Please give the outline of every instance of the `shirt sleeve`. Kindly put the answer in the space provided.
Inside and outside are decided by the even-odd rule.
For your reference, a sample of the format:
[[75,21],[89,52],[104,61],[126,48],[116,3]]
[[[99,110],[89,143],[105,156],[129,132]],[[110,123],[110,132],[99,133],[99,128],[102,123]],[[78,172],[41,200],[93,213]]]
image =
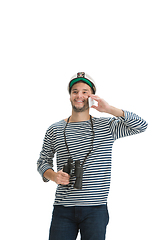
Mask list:
[[134,113],[127,111],[123,110],[125,115],[124,117],[117,117],[111,118],[109,123],[110,125],[111,132],[113,136],[114,140],[118,139],[122,137],[128,136],[140,133],[145,131],[146,130],[148,125],[147,122],[140,117]]
[[44,139],[42,149],[41,153],[40,151],[40,156],[37,162],[37,169],[40,174],[41,175],[44,182],[48,182],[49,180],[44,177],[43,174],[44,174],[46,170],[54,168],[53,167],[53,159],[55,152],[54,148],[53,133],[53,129],[51,128],[49,128],[46,133]]

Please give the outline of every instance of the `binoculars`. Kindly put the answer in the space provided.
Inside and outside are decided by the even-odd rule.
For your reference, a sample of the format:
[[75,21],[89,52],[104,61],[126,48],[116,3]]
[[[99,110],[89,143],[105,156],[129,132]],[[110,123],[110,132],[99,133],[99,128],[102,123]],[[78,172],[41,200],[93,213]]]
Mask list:
[[[82,189],[82,185],[83,171],[83,166],[80,166],[80,160],[76,160],[78,161],[75,161],[75,174],[76,180],[74,186],[74,188],[78,189]],[[67,163],[65,165],[64,163],[63,172],[69,173],[67,174],[72,175],[74,167],[73,160],[70,158],[69,158]]]

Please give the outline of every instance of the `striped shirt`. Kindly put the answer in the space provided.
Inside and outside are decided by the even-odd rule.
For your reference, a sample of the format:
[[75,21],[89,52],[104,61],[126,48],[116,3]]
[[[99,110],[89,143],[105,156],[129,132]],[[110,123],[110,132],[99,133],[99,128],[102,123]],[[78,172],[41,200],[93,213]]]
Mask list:
[[[89,206],[106,204],[110,186],[111,174],[111,170],[112,148],[114,141],[122,137],[133,135],[145,131],[147,127],[147,122],[135,114],[124,110],[125,117],[111,117],[105,118],[103,117],[99,118],[93,117],[93,125],[95,136],[94,135],[93,149],[86,161],[83,167],[84,172],[83,173],[82,189],[76,189],[73,187],[75,182],[76,177],[71,176],[69,185],[66,186],[58,185],[56,191],[54,205],[73,206]],[[64,135],[64,129],[66,125],[65,119],[55,123],[49,127],[46,133],[41,153],[37,163],[37,168],[43,179],[46,183],[48,180],[43,175],[47,169],[53,168],[53,158],[56,152],[57,167],[57,171],[61,170],[68,159],[69,155],[65,144]],[[89,151],[91,147],[92,133],[91,123],[89,119],[88,121],[68,123],[66,130],[66,139],[74,164],[77,159],[82,163],[86,155]]]

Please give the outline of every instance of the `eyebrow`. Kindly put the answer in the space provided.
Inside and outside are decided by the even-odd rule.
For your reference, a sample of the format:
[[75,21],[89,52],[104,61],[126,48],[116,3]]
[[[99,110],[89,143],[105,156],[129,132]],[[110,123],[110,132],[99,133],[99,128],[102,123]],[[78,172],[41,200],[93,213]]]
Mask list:
[[[90,91],[87,89],[83,89],[83,91]],[[72,89],[72,91],[77,90],[79,89]]]

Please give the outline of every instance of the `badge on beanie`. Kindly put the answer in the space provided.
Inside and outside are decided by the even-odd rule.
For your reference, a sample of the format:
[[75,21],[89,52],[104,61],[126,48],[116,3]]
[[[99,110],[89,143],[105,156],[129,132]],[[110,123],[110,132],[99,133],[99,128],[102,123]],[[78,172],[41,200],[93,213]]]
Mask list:
[[80,77],[85,78],[85,73],[84,72],[80,72],[78,73],[77,74],[77,78],[82,78]]

